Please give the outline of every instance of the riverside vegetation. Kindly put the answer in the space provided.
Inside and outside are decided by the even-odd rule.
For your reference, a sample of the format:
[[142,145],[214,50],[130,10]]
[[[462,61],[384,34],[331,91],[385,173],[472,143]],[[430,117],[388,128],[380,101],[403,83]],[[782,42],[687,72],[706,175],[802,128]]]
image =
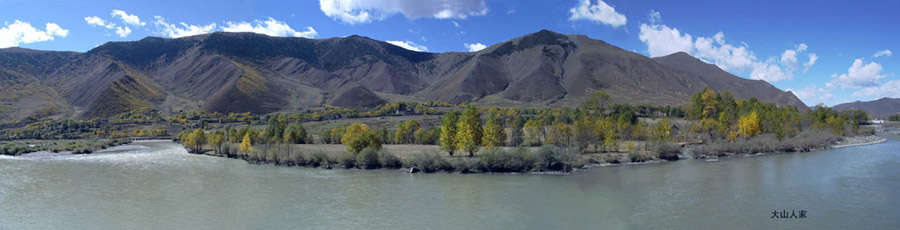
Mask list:
[[[691,103],[682,107],[608,105],[609,96],[604,91],[597,91],[578,108],[515,109],[511,108],[481,108],[470,105],[454,106],[430,112],[443,114],[436,124],[425,125],[414,118],[401,122],[391,129],[387,127],[370,128],[367,124],[355,122],[346,125],[322,126],[315,135],[304,127],[302,115],[273,114],[268,116],[264,129],[254,129],[249,126],[238,128],[229,125],[207,132],[201,128],[183,131],[172,139],[182,142],[190,152],[242,159],[249,162],[293,166],[357,168],[362,169],[393,168],[413,168],[427,172],[528,172],[567,171],[587,165],[676,160],[683,156],[682,147],[687,148],[698,158],[760,153],[806,151],[828,147],[846,136],[874,134],[874,129],[862,127],[869,119],[863,111],[836,111],[821,105],[808,112],[802,112],[794,107],[759,102],[755,99],[736,100],[727,90],[719,93],[705,89],[693,95]],[[414,153],[399,154],[386,150],[385,145],[412,148]],[[345,150],[316,149],[309,146],[326,146],[342,144]],[[383,114],[396,114],[388,111],[400,108],[393,106]]]

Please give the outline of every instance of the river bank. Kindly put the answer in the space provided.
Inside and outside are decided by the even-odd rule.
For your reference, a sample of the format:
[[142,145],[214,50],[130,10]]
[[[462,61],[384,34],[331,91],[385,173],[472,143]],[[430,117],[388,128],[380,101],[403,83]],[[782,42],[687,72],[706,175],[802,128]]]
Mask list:
[[129,139],[75,139],[73,140],[23,140],[11,141],[0,144],[0,155],[10,155],[14,156],[44,152],[55,155],[64,154],[89,154],[118,146],[130,144],[132,141]]

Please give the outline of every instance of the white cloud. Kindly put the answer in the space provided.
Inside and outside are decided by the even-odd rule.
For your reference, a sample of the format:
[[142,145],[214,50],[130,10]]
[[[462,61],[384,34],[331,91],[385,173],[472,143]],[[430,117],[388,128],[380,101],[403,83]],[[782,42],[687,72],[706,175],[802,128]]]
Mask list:
[[693,41],[692,36],[686,33],[682,36],[678,29],[668,27],[664,25],[652,25],[642,24],[640,30],[639,39],[648,46],[648,51],[651,57],[663,56],[677,52],[685,52],[690,53],[693,49]]
[[[724,70],[729,71],[741,72],[750,71],[750,78],[772,82],[793,79],[793,72],[797,70],[799,63],[797,55],[808,50],[807,44],[801,44],[793,49],[785,50],[781,57],[781,65],[772,57],[763,62],[757,58],[746,43],[742,42],[738,45],[726,43],[724,33],[719,32],[711,37],[694,37],[687,33],[683,33],[676,28],[672,28],[665,25],[652,23],[654,24],[641,24],[639,38],[646,46],[650,57],[656,57],[668,55],[677,52],[684,52],[709,63],[713,63]],[[662,19],[659,12],[651,10],[649,17],[651,22],[658,22]],[[818,58],[815,54],[810,54],[810,62],[804,63],[804,68],[813,65]]]
[[516,12],[516,10],[515,9],[511,9],[506,12],[508,14],[512,14]]
[[467,48],[469,52],[476,52],[486,48],[487,46],[481,43],[473,43],[475,44],[464,43],[464,47],[466,47]]
[[788,89],[785,91],[790,91],[800,99],[805,101],[809,104],[817,104],[814,102],[828,102],[833,98],[833,94],[829,91],[823,88],[818,88],[814,85],[810,86],[807,86],[800,90]]
[[317,31],[311,27],[307,27],[305,31],[297,31],[293,29],[286,23],[282,21],[278,21],[270,17],[269,17],[267,21],[263,21],[255,20],[253,23],[249,22],[226,22],[226,26],[223,26],[222,29],[227,32],[251,32],[269,35],[269,36],[292,37],[314,38],[318,36]]
[[454,26],[458,28],[459,27],[460,27],[459,23],[455,21],[451,21],[451,22]]
[[320,5],[320,9],[325,15],[349,24],[368,23],[374,20],[382,20],[390,16],[398,13],[403,14],[406,18],[413,19],[423,17],[431,17],[441,19],[446,19],[453,18],[464,19],[470,16],[476,16],[485,15],[488,11],[484,0],[319,0]]
[[119,17],[123,22],[136,26],[142,26],[146,25],[146,23],[141,21],[139,17],[138,16],[133,14],[129,14],[124,11],[116,9],[115,9],[111,11],[111,16],[115,18],[115,17]]
[[900,80],[893,80],[879,86],[873,86],[864,88],[852,94],[853,97],[877,97],[875,98],[890,97],[896,98],[900,97]]
[[861,57],[860,59],[856,59],[848,70],[848,73],[837,75],[836,73],[831,76],[834,80],[828,83],[828,87],[833,87],[838,86],[842,88],[872,87],[877,85],[879,79],[887,77],[881,73],[882,69],[881,65],[875,62],[871,62],[866,65]]
[[616,12],[614,8],[601,0],[597,0],[597,4],[591,6],[591,0],[581,0],[575,7],[570,9],[571,15],[569,19],[570,21],[581,20],[587,20],[608,25],[617,28],[626,24],[627,20],[625,15]]
[[804,52],[809,47],[804,43],[802,43],[794,49],[789,49],[784,51],[781,56],[781,63],[787,70],[791,72],[795,71],[798,67],[799,63],[797,56],[797,54]]
[[421,52],[425,52],[428,51],[428,48],[424,46],[418,45],[413,42],[406,40],[408,41],[389,41],[391,40],[387,41],[386,42],[400,47],[409,50]]
[[121,37],[126,37],[132,32],[130,28],[128,27],[117,27],[115,33]]
[[650,24],[656,24],[661,23],[661,15],[659,12],[652,9],[651,9],[648,17],[649,19]]
[[23,44],[46,41],[52,41],[56,37],[66,37],[70,31],[61,28],[60,26],[54,23],[47,23],[44,32],[34,27],[29,23],[16,20],[11,24],[6,23],[5,27],[0,28],[0,48],[4,48],[17,46]]
[[167,23],[163,17],[159,16],[153,16],[157,20],[154,22],[159,30],[158,33],[172,38],[176,38],[201,34],[209,33],[215,30],[217,24],[213,23],[207,25],[190,25],[183,22],[179,23],[181,26],[175,24],[171,24]]
[[107,21],[99,17],[95,16],[91,16],[89,17],[85,17],[84,19],[89,25],[94,26],[99,26],[104,27],[108,29],[113,29],[116,25]]
[[818,56],[814,53],[810,53],[808,56],[809,60],[805,63],[803,64],[804,68],[803,74],[807,73],[810,68],[810,67],[814,65],[818,59]]
[[792,75],[788,72],[783,71],[781,67],[777,65],[766,62],[753,62],[753,68],[750,74],[750,78],[758,80],[764,80],[768,82],[775,82],[783,80],[788,80],[792,79]]
[[875,58],[883,56],[887,56],[888,57],[892,56],[892,51],[887,49],[884,49],[886,50],[882,50],[877,52],[872,56]]
[[[701,59],[709,60],[714,64],[725,70],[736,71],[745,71],[750,68],[754,67],[755,56],[746,45],[736,46],[726,43],[724,33],[718,31],[712,38],[702,37],[697,37],[693,45],[695,50],[693,55]],[[766,68],[768,66],[761,66]]]

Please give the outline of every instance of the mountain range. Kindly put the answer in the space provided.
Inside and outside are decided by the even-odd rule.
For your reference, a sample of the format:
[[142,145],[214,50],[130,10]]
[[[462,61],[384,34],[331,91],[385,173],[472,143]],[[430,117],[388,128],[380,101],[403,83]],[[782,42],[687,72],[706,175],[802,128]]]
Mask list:
[[888,116],[896,114],[900,114],[900,98],[888,98],[883,98],[871,101],[858,101],[840,104],[834,106],[833,109],[838,110],[861,110],[865,111],[869,115],[875,118],[875,117],[884,118]]
[[542,30],[473,52],[432,53],[411,51],[388,43],[360,36],[320,39],[273,37],[259,34],[218,32],[174,39],[151,37],[129,42],[109,42],[83,53],[7,48],[0,51],[0,121],[19,120],[28,117],[70,117],[81,118],[104,117],[143,108],[157,108],[164,112],[197,109],[213,112],[242,112],[265,113],[320,107],[326,105],[365,109],[390,101],[417,101],[438,100],[453,103],[469,102],[482,105],[520,107],[573,106],[579,104],[595,90],[609,92],[611,103],[666,105],[678,106],[689,101],[691,95],[707,87],[717,91],[729,90],[738,98],[754,97],[762,101],[808,109],[794,94],[780,90],[765,81],[740,78],[685,53],[677,53],[662,57],[650,58],[583,35],[563,34]]

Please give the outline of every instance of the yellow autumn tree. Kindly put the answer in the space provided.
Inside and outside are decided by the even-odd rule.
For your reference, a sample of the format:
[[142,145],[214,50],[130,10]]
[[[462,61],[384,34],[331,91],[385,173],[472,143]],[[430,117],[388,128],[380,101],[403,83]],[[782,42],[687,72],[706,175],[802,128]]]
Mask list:
[[342,137],[341,141],[346,147],[347,145],[348,152],[355,153],[359,153],[363,149],[367,147],[371,147],[377,149],[381,149],[381,143],[378,136],[375,132],[370,130],[365,124],[358,123],[354,123],[347,127]]
[[503,146],[506,136],[505,132],[502,126],[502,122],[497,113],[492,112],[484,128],[484,134],[482,139],[482,143],[484,147],[499,147]]
[[246,153],[250,153],[252,150],[252,146],[250,134],[249,132],[245,134],[242,140],[240,147],[240,151]]
[[455,112],[449,112],[443,116],[442,120],[440,137],[439,138],[439,142],[441,150],[448,151],[450,156],[453,156],[454,151],[458,149],[456,145],[457,141],[456,138],[458,117]]
[[745,116],[741,116],[738,123],[738,133],[745,138],[749,138],[757,135],[762,132],[761,122],[759,117],[756,111],[754,111],[749,114]]
[[457,124],[457,132],[456,136],[457,142],[457,146],[459,149],[469,153],[469,156],[474,156],[474,153],[480,148],[482,139],[482,128],[480,114],[476,107],[470,105],[467,106]]

